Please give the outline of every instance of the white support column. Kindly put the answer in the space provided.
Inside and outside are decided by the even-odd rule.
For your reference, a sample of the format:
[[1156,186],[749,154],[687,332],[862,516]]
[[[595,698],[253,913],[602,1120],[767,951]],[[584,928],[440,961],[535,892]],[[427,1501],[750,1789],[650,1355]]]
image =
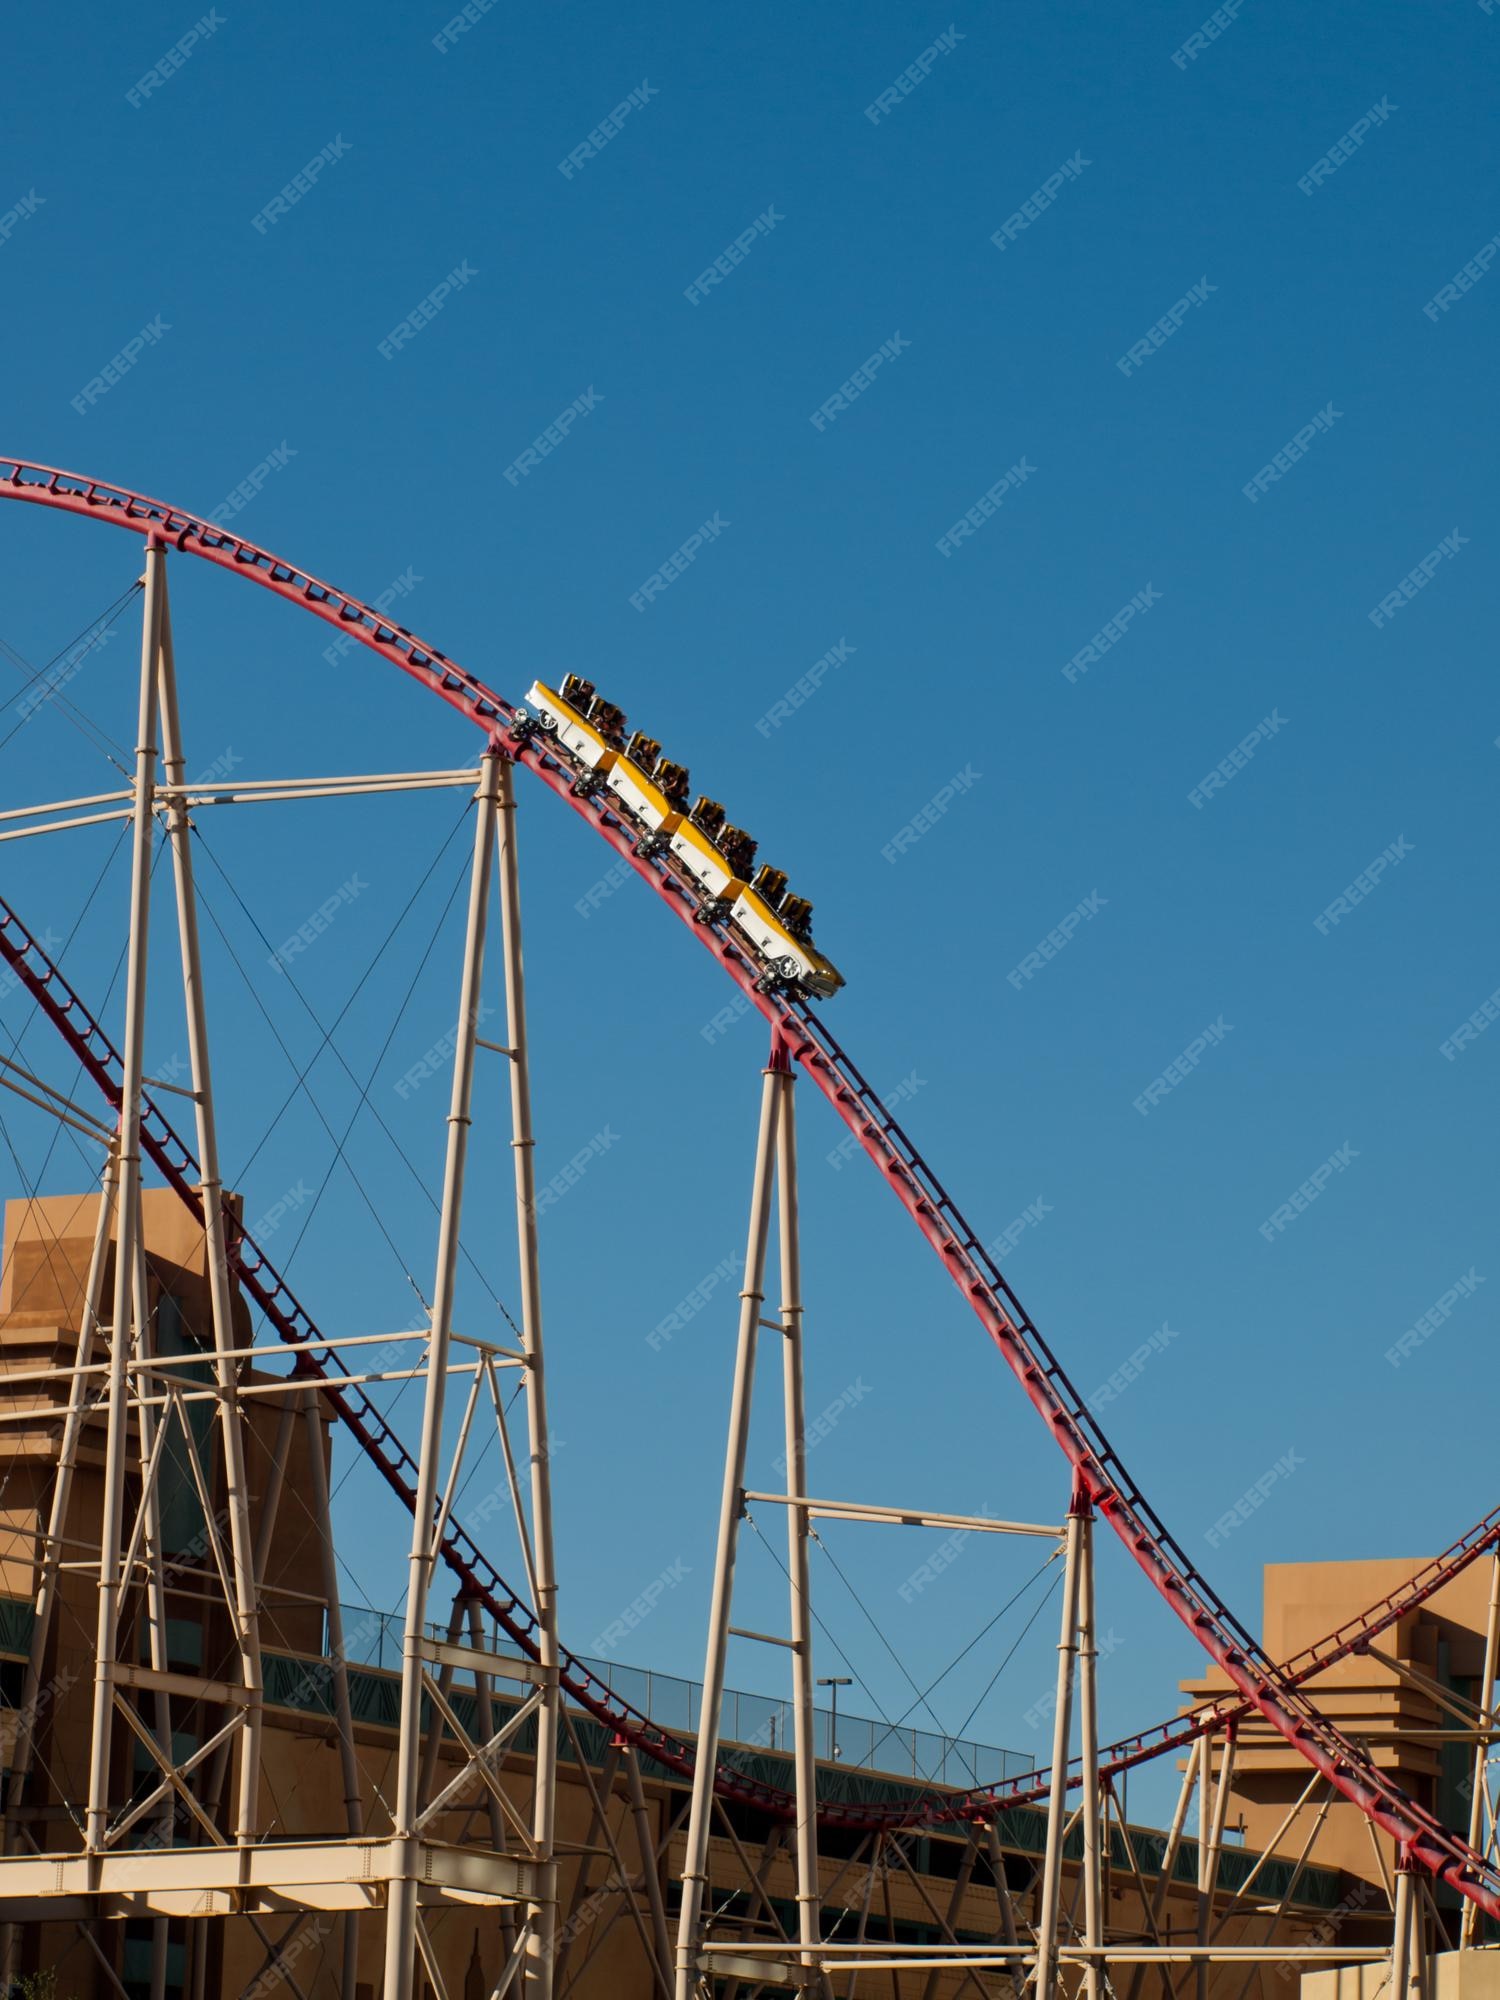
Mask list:
[[[809,1509],[793,1504],[787,1507],[788,1557],[793,1694],[798,1930],[803,1970],[813,1967],[812,1949],[819,1941],[821,1899],[817,1837],[816,1757],[814,1734],[813,1628],[809,1558]],[[794,1106],[795,1077],[787,1051],[777,1040],[771,1059],[779,1102],[776,1127],[779,1255],[782,1298],[784,1414],[788,1492],[798,1498],[807,1494],[804,1360],[798,1207],[797,1149]]]
[[546,1898],[528,1904],[522,1974],[523,2000],[551,2000],[557,1915],[554,1852],[556,1832],[556,1775],[560,1733],[558,1594],[551,1493],[551,1437],[547,1406],[535,1182],[535,1146],[531,1105],[513,765],[497,754],[498,778],[499,894],[506,997],[522,1321],[531,1478],[531,1526],[542,1702],[538,1711],[532,1832],[537,1865],[549,1872]]
[[[156,1412],[142,1395],[137,1396],[137,1424],[142,1472],[139,1506],[142,1531],[139,1546],[147,1574],[144,1597],[150,1666],[162,1675],[168,1670],[167,1609],[162,1541],[159,1481],[149,1471],[156,1463],[157,1425],[170,1426],[171,1411]],[[135,1359],[143,1361],[155,1355],[143,1235],[137,1235],[135,1269]],[[165,2000],[169,1935],[167,1918],[153,1918],[149,2000]],[[154,1734],[163,1757],[172,1761],[172,1706],[170,1693],[163,1687],[154,1691]],[[175,1812],[173,1798],[166,1794],[156,1817],[156,1840],[164,1847],[171,1847]]]
[[[1199,1945],[1207,1945],[1210,1933],[1211,1905],[1211,1879],[1210,1868],[1213,1764],[1214,1760],[1214,1736],[1210,1733],[1201,1738],[1201,1750],[1197,1807],[1198,1834],[1197,1857],[1196,1939]],[[1207,1964],[1200,1961],[1195,1967],[1193,1976],[1195,2000],[1207,2000]]]
[[[241,1684],[250,1694],[239,1735],[236,1840],[244,1846],[257,1838],[260,1749],[262,1725],[262,1679],[254,1535],[252,1530],[237,1363],[226,1357],[236,1347],[200,946],[189,815],[180,794],[172,794],[164,813],[174,871],[189,1053],[214,1346],[220,1441],[223,1458],[234,1602],[228,1607],[234,1622]],[[186,781],[169,602],[163,583],[159,672],[164,771],[168,787],[181,787]]]
[[[1223,1754],[1210,1801],[1209,1780],[1213,1770],[1213,1734],[1203,1737],[1203,1760],[1200,1770],[1198,1884],[1198,1943],[1206,1948],[1211,1941],[1213,1908],[1236,1746],[1235,1724],[1231,1720],[1225,1727]],[[1196,1988],[1198,2000],[1208,2000],[1209,1963],[1206,1957],[1197,1961]]]
[[734,1577],[747,1453],[758,1330],[762,1310],[779,1106],[778,1072],[769,1066],[764,1074],[734,1372],[686,1855],[684,1860],[676,1961],[676,2000],[693,2000],[698,1981],[695,1964],[707,1882],[707,1866]]
[[[1495,1697],[1497,1667],[1500,1663],[1500,1549],[1491,1560],[1491,1580],[1483,1671],[1479,1694],[1479,1729],[1487,1731]],[[1484,1842],[1484,1816],[1487,1787],[1487,1762],[1493,1742],[1487,1734],[1480,1734],[1475,1744],[1468,1835],[1469,1846],[1477,1852],[1482,1851]],[[1472,1948],[1478,1940],[1480,1911],[1472,1901],[1463,1899],[1460,1941],[1461,1948]]]
[[122,1595],[121,1550],[129,1440],[128,1371],[141,1186],[140,1105],[143,1071],[148,935],[156,773],[157,673],[165,599],[165,550],[154,536],[146,548],[142,654],[131,817],[132,856],[124,1022],[121,1040],[122,1084],[119,1142],[120,1177],[112,1310],[108,1411],[102,1505],[94,1693],[89,1758],[85,1844],[90,1855],[101,1856],[109,1817],[114,1678]]
[[445,1396],[490,885],[494,851],[498,783],[506,765],[492,753],[485,759],[478,796],[476,833],[456,1041],[430,1339],[427,1352],[424,1407],[405,1618],[397,1777],[392,1811],[399,1866],[388,1891],[383,2000],[413,2000],[417,1934],[416,1825],[420,1811],[421,1722],[428,1595],[438,1553],[434,1537],[440,1484]]
[[[495,1735],[495,1727],[491,1676],[476,1672],[475,1682],[481,1741],[488,1743]],[[507,1831],[498,1801],[492,1792],[485,1788],[485,1804],[492,1852],[503,1853],[508,1849]],[[484,1652],[487,1648],[482,1609],[477,1599],[469,1598],[466,1604],[469,1642],[475,1652]],[[517,1934],[514,1908],[504,1903],[499,1912],[503,1962],[509,1962],[515,1949]],[[346,1991],[354,1991],[354,1971],[346,1971]]]
[[1413,1978],[1413,1954],[1416,1935],[1414,1924],[1416,1901],[1413,1895],[1414,1880],[1413,1873],[1404,1855],[1398,1855],[1394,1902],[1393,1933],[1388,2000],[1408,2000]]
[[[327,1633],[347,1830],[351,1839],[358,1839],[364,1831],[362,1788],[354,1737],[346,1647],[342,1619],[327,1470],[324,1461],[324,1426],[318,1410],[318,1393],[309,1387],[301,1401],[311,1488],[311,1508],[316,1530],[327,1619]],[[341,1994],[354,1995],[358,1963],[359,1911],[351,1907],[343,1917]],[[285,1408],[294,1413],[295,1402],[289,1396]]]
[[[1101,1794],[1099,1777],[1097,1675],[1098,1639],[1095,1587],[1093,1520],[1091,1514],[1080,1519],[1080,1554],[1079,1702],[1082,1770],[1082,1819],[1084,1850],[1084,1943],[1100,1947],[1104,1942],[1104,1915]],[[1084,1990],[1089,2000],[1101,2000],[1107,1986],[1105,1961],[1090,1958],[1085,1969]]]
[[661,1883],[659,1847],[645,1795],[637,1750],[633,1744],[627,1747],[624,1756],[628,1792],[641,1867],[643,1888],[650,1913],[652,1933],[663,1990],[670,1990],[672,1956]]
[[[1194,1739],[1185,1764],[1184,1773],[1163,1853],[1158,1867],[1156,1888],[1150,1902],[1143,1910],[1148,1928],[1154,1940],[1160,1938],[1160,1927],[1191,1801],[1199,1772],[1202,1753],[1202,1738]],[[1138,2000],[1147,1972],[1145,1963],[1134,1966],[1124,2000]]]
[[1062,1873],[1063,1836],[1067,1816],[1068,1768],[1083,1561],[1084,1525],[1091,1507],[1087,1497],[1076,1489],[1066,1526],[1065,1564],[1054,1721],[1051,1782],[1040,1906],[1037,1925],[1036,2000],[1054,2000]]

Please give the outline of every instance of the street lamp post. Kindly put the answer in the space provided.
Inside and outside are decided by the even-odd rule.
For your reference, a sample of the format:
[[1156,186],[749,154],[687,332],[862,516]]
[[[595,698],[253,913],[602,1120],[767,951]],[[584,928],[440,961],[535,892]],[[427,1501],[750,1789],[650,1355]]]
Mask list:
[[831,1696],[830,1756],[832,1761],[838,1761],[841,1755],[837,1737],[837,1703],[839,1687],[853,1685],[853,1678],[849,1676],[819,1677],[816,1685],[830,1688]]

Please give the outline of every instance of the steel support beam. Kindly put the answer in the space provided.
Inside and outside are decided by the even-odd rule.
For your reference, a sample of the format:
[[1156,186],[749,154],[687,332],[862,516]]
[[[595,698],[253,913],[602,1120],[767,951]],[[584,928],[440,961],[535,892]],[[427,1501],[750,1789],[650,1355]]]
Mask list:
[[[1491,1579],[1484,1660],[1479,1703],[1481,1718],[1489,1717],[1493,1709],[1497,1670],[1500,1665],[1500,1550],[1491,1558]],[[1472,1788],[1468,1834],[1469,1846],[1479,1852],[1484,1834],[1484,1815],[1488,1789],[1487,1762],[1491,1740],[1487,1733],[1476,1740],[1471,1778]],[[1460,1948],[1473,1948],[1480,1936],[1480,1911],[1474,1903],[1466,1901],[1463,1906],[1460,1939]]]
[[[345,1637],[342,1619],[327,1470],[323,1457],[324,1433],[317,1393],[310,1388],[304,1397],[302,1411],[309,1464],[312,1516],[317,1537],[327,1622],[327,1638],[347,1831],[352,1841],[361,1838],[364,1832],[362,1786],[355,1746]],[[342,1941],[343,1993],[352,1996],[356,1987],[359,1911],[351,1908],[344,1916]],[[296,1406],[289,1401],[283,1414],[292,1412]]]
[[[535,1178],[535,1143],[532,1118],[513,765],[508,758],[492,752],[498,779],[499,894],[504,965],[519,1260],[522,1346],[530,1454],[531,1544],[539,1666],[543,1676],[543,1701],[538,1714],[532,1837],[543,1880],[550,1880],[556,1837],[556,1786],[561,1717],[557,1584],[551,1492],[551,1444],[546,1387]],[[522,1982],[523,2000],[551,2000],[557,1907],[554,1893],[545,1900],[533,1902],[526,1911]]]
[[1037,1921],[1037,1951],[1035,1981],[1037,2000],[1054,2000],[1063,1867],[1062,1852],[1067,1807],[1068,1775],[1076,1660],[1079,1642],[1079,1614],[1084,1556],[1085,1524],[1092,1511],[1087,1495],[1076,1488],[1066,1527],[1065,1559],[1055,1703],[1051,1785],[1040,1905]]
[[676,1962],[676,2000],[692,2000],[699,1981],[697,1960],[707,1883],[707,1871],[732,1599],[747,1454],[758,1331],[763,1300],[781,1084],[777,1070],[769,1066],[764,1073],[725,1460],[687,1847],[684,1860]]
[[1393,1935],[1390,1961],[1389,2000],[1408,2000],[1413,1980],[1414,1956],[1420,1934],[1415,1923],[1414,1873],[1405,1855],[1398,1856],[1393,1917]]
[[[813,1964],[811,1950],[819,1941],[821,1904],[817,1834],[817,1784],[814,1707],[813,1630],[809,1552],[810,1510],[794,1500],[787,1508],[790,1647],[792,1658],[795,1793],[796,1797],[795,1852],[799,1943],[805,1948],[800,1962],[809,1972]],[[779,1040],[772,1046],[771,1067],[777,1099],[776,1148],[785,1444],[788,1485],[793,1496],[806,1494],[805,1379],[798,1201],[797,1147],[794,1105],[795,1076],[786,1050]]]
[[[229,1611],[235,1630],[241,1682],[250,1695],[239,1739],[236,1839],[243,1846],[257,1839],[262,1687],[255,1557],[236,1364],[229,1357],[234,1348],[233,1299],[229,1270],[188,811],[181,798],[172,798],[165,809],[167,838],[173,859],[191,1077],[210,1298],[233,1590]],[[183,784],[185,767],[169,603],[163,579],[158,673],[165,781],[171,786]]]
[[[1080,1607],[1078,1660],[1083,1842],[1084,1943],[1098,1949],[1104,1945],[1105,1905],[1102,1866],[1102,1803],[1099,1772],[1097,1667],[1098,1635],[1095,1587],[1093,1516],[1084,1515],[1079,1524]],[[1088,2000],[1102,2000],[1107,1980],[1107,1964],[1102,1958],[1090,1958],[1085,1965],[1084,1990]]]
[[140,1127],[156,765],[158,670],[165,604],[165,548],[154,535],[146,547],[141,668],[131,815],[131,870],[124,1021],[121,1038],[122,1080],[119,1146],[119,1194],[111,1326],[109,1389],[99,1562],[95,1669],[84,1841],[90,1856],[102,1855],[109,1814],[114,1692],[113,1683],[124,1583],[121,1562],[128,1452],[128,1371],[137,1243],[140,1224],[141,1155]]
[[435,1537],[443,1440],[443,1422],[484,956],[500,777],[506,768],[497,756],[487,757],[477,798],[476,832],[458,1016],[423,1417],[404,1632],[396,1785],[392,1810],[397,1869],[387,1904],[384,2000],[412,2000],[417,1952],[420,1846],[416,1829],[419,1821],[426,1624],[430,1587],[439,1552]]

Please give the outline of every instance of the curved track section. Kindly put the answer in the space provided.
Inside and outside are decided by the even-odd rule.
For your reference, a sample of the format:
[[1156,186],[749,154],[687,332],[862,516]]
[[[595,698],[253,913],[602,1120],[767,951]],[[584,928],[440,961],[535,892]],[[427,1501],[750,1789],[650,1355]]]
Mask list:
[[[511,736],[516,710],[471,673],[358,600],[211,524],[138,494],[51,468],[0,460],[0,496],[105,521],[238,573],[344,630],[427,687],[485,731],[493,746],[524,765],[593,826],[698,937],[767,1020],[873,1161],[968,1301],[1073,1468],[1078,1489],[1103,1514],[1154,1587],[1228,1678],[1241,1700],[1259,1713],[1346,1798],[1394,1838],[1406,1858],[1500,1919],[1500,1872],[1372,1765],[1276,1667],[1246,1627],[1199,1572],[1146,1499],[967,1221],[900,1127],[808,1004],[796,997],[757,990],[758,970],[720,928],[697,923],[697,894],[666,857],[642,858],[610,795],[580,798],[570,791],[575,772],[545,741]],[[240,1279],[284,1335],[303,1345],[312,1335],[279,1328],[291,1294],[257,1276],[270,1268],[251,1245]],[[372,1409],[379,1434],[370,1434],[364,1413],[351,1405],[356,1436],[390,1450],[389,1480],[406,1498],[408,1455]],[[734,1790],[776,1808],[774,1789],[741,1778]],[[186,1180],[190,1157],[178,1140],[174,1185]],[[525,1623],[524,1607],[508,1592],[507,1618]],[[81,1055],[78,1016],[64,1032]],[[479,1553],[468,1543],[462,1562]]]
[[[409,1512],[414,1510],[416,1464],[337,1355],[320,1347],[317,1326],[225,1201],[225,1216],[236,1278],[297,1355],[296,1370],[316,1384]],[[1489,1549],[1500,1546],[1500,1513],[1496,1508],[1392,1594],[1278,1667],[1278,1677],[1295,1688],[1338,1661],[1360,1652],[1401,1617],[1418,1608]],[[119,1056],[106,1033],[9,905],[0,898],[0,956],[34,995],[117,1113],[121,1100]],[[1042,1769],[986,1787],[937,1792],[912,1804],[855,1807],[824,1801],[819,1822],[863,1831],[958,1823],[1041,1801],[1050,1793],[1050,1772]],[[692,1775],[697,1745],[664,1732],[565,1650],[562,1682],[584,1710],[683,1776]],[[1110,1777],[1174,1751],[1245,1716],[1253,1704],[1228,1694],[1100,1750],[1101,1776]],[[454,1574],[526,1654],[537,1657],[535,1618],[456,1522],[442,1552]],[[197,1162],[153,1100],[142,1094],[142,1147],[193,1214],[203,1220]],[[716,1775],[717,1791],[791,1819],[796,1811],[794,1796],[721,1762]],[[1080,1783],[1081,1769],[1070,1766],[1069,1784]]]

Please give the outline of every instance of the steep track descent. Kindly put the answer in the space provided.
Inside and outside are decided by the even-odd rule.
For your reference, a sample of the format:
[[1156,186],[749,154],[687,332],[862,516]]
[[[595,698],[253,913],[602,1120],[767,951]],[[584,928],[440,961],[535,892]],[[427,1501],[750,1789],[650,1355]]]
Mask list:
[[[429,688],[483,729],[492,747],[523,765],[586,820],[690,928],[775,1031],[873,1161],[968,1301],[1073,1468],[1077,1483],[1112,1526],[1148,1579],[1229,1679],[1243,1709],[1255,1709],[1346,1798],[1394,1838],[1408,1859],[1500,1919],[1500,1872],[1372,1765],[1301,1692],[1301,1682],[1330,1656],[1324,1653],[1304,1671],[1281,1671],[1195,1567],[1150,1505],[957,1206],[808,1003],[793,995],[758,991],[758,970],[720,928],[696,922],[697,895],[666,856],[641,858],[610,794],[580,799],[572,791],[573,769],[544,738],[513,736],[514,708],[465,669],[355,599],[207,522],[136,494],[53,469],[0,460],[0,495],[105,521],[241,574],[341,629]],[[118,1055],[8,907],[0,924],[0,949],[118,1109]],[[327,1377],[327,1393],[406,1506],[413,1505],[415,1463],[360,1391],[337,1381],[342,1370],[302,1352],[298,1366]],[[520,1645],[532,1644],[528,1613],[461,1529],[452,1528],[443,1552],[450,1567]],[[317,1330],[263,1256],[243,1234],[237,1246],[238,1279],[285,1339],[304,1349]],[[568,1692],[595,1713],[629,1718],[629,1734],[667,1765],[683,1769],[692,1752],[638,1716],[571,1659],[563,1676]],[[171,1185],[196,1208],[195,1162],[153,1105],[142,1142]],[[783,1812],[786,1795],[725,1766],[718,1773],[722,1790]],[[821,1818],[845,1825],[890,1824],[875,1809],[825,1806]],[[1491,1516],[1463,1542],[1453,1573],[1496,1536]],[[1133,1762],[1171,1747],[1164,1727],[1141,1738]],[[990,1810],[1010,1787],[984,1793]],[[979,1795],[967,1795],[970,1815],[984,1810]],[[1370,1630],[1388,1622],[1377,1606]]]

